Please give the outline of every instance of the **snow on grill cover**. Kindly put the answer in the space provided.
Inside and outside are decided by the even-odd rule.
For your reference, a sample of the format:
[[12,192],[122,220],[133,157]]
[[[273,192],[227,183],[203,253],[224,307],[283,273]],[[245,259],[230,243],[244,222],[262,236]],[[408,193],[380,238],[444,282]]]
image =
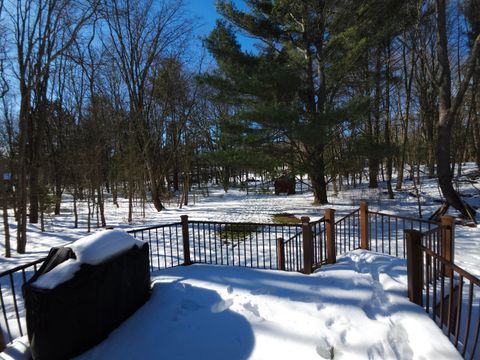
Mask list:
[[148,244],[135,239],[124,231],[114,230],[107,230],[81,239],[64,248],[52,248],[46,260],[35,274],[22,288],[25,301],[27,328],[33,359],[38,360],[48,359],[50,360],[71,358],[82,353],[102,341],[125,320],[144,304],[148,297],[150,289],[150,281]]

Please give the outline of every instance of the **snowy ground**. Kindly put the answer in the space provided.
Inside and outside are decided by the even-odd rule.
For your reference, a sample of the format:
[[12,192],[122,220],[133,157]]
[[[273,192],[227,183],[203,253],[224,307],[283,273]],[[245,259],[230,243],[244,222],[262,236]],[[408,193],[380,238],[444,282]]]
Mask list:
[[420,308],[410,303],[406,296],[406,271],[403,260],[362,251],[356,251],[342,257],[335,266],[326,266],[311,276],[274,271],[200,265],[162,270],[155,277],[151,299],[104,342],[79,357],[78,360],[115,359],[184,359],[193,357],[201,359],[293,359],[452,359],[461,358],[449,341]]
[[[292,348],[305,358],[328,357],[333,352],[336,358],[428,358],[447,358],[434,351],[441,349],[447,354],[453,349],[434,323],[427,320],[421,309],[409,303],[405,296],[405,271],[402,260],[359,252],[349,254],[333,267],[325,267],[313,276],[246,269],[204,266],[170,269],[158,273],[154,287],[154,294],[149,303],[102,345],[88,354],[85,358],[102,358],[103,351],[113,351],[111,358],[121,355],[115,348],[121,343],[133,351],[143,351],[144,358],[158,358],[159,333],[163,342],[174,356],[175,351],[186,351],[197,356],[197,351],[212,351],[207,358],[226,358],[230,349],[238,349],[238,354],[230,358],[272,358],[294,353]],[[118,208],[109,201],[106,205],[107,224],[116,228],[127,229],[178,222],[181,215],[188,215],[191,220],[209,220],[243,222],[272,222],[271,215],[285,212],[298,216],[309,216],[313,220],[320,219],[326,206],[312,205],[312,193],[289,196],[250,194],[234,189],[225,194],[221,189],[211,189],[208,197],[197,194],[190,199],[190,205],[179,209],[175,200],[166,203],[167,209],[158,213],[148,204],[144,217],[139,206],[135,207],[134,224],[127,223],[127,200],[121,200]],[[27,254],[21,255],[14,253],[11,259],[0,257],[0,271],[45,256],[51,247],[64,245],[86,235],[86,208],[81,208],[80,229],[73,229],[73,208],[68,196],[60,216],[47,216],[46,231],[42,233],[37,225],[28,225]],[[411,181],[406,181],[404,192],[397,192],[394,200],[387,199],[384,189],[372,190],[363,186],[355,189],[346,187],[337,195],[330,193],[330,207],[335,208],[337,220],[357,207],[360,201],[367,201],[371,210],[418,217],[419,211]],[[480,277],[480,227],[457,226],[455,234],[455,263]],[[435,180],[424,178],[419,186],[421,210],[425,218],[439,207],[439,191]],[[465,181],[459,182],[459,188],[473,206],[480,207],[480,184],[478,178],[475,183]],[[177,346],[179,341],[168,337],[181,331],[192,345],[188,347]],[[229,332],[221,326],[224,321],[239,328],[228,325]],[[16,234],[12,217],[10,233]],[[4,253],[3,242],[0,246],[0,254]],[[468,171],[473,172],[473,166],[469,164]],[[185,321],[193,321],[190,328]],[[128,339],[122,334],[131,333]],[[196,340],[200,333],[202,341]]]
[[[330,204],[326,206],[313,205],[312,192],[290,196],[283,195],[277,196],[269,194],[251,194],[247,196],[246,192],[233,189],[226,193],[219,188],[210,189],[208,197],[198,191],[190,199],[190,205],[179,209],[175,199],[165,202],[166,209],[158,214],[151,204],[147,204],[144,217],[139,203],[135,208],[134,221],[131,225],[127,221],[128,203],[126,199],[119,199],[119,207],[114,206],[111,201],[106,201],[106,218],[108,226],[125,229],[139,228],[151,225],[172,223],[180,221],[180,215],[188,215],[190,220],[205,220],[243,222],[272,222],[271,215],[285,212],[298,216],[309,216],[313,221],[322,217],[325,207],[335,208],[337,220],[359,206],[359,201],[368,201],[370,210],[415,217],[419,217],[419,208],[412,182],[407,179],[403,191],[395,193],[395,200],[386,199],[385,184],[381,183],[379,189],[368,189],[365,184],[356,188],[346,186],[336,195],[329,191]],[[40,232],[38,225],[28,224],[28,233],[27,254],[17,255],[14,251],[14,258],[8,259],[0,256],[0,272],[18,264],[34,260],[47,254],[50,247],[63,245],[86,235],[86,204],[80,205],[80,221],[78,229],[73,229],[73,205],[68,194],[64,196],[65,202],[60,216],[47,215],[45,232]],[[455,262],[474,274],[480,277],[480,225],[475,228],[463,226],[456,226]],[[422,216],[428,218],[440,205],[440,194],[436,180],[423,177],[422,183],[418,184]],[[480,180],[476,179],[475,183],[468,182],[469,178],[465,177],[457,184],[462,193],[468,196],[467,201],[480,209]],[[15,226],[11,216],[10,232],[13,237],[11,241],[15,249]],[[475,164],[466,164],[464,172],[470,174],[475,172]],[[3,240],[0,244],[0,254],[5,253]],[[3,238],[3,226],[0,230],[0,238]],[[480,224],[480,210],[476,216]]]

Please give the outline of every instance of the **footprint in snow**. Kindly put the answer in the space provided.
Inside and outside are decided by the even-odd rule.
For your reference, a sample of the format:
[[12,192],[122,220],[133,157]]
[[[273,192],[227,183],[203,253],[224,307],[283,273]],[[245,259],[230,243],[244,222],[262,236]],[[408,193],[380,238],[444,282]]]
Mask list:
[[243,305],[244,309],[250,312],[254,315],[259,318],[262,318],[259,311],[258,306],[259,305],[253,305],[249,302],[247,302],[247,303]]
[[396,354],[397,359],[408,360],[413,359],[413,352],[409,344],[409,337],[407,332],[402,325],[398,323],[394,324],[392,323],[390,327],[391,331],[390,331],[388,336],[389,344],[392,350]]
[[230,308],[233,304],[233,299],[226,299],[228,300],[223,300],[215,304],[211,307],[211,312],[214,313],[219,313],[224,311]]
[[334,349],[329,343],[327,339],[321,339],[316,345],[316,353],[323,359],[333,359],[334,357]]

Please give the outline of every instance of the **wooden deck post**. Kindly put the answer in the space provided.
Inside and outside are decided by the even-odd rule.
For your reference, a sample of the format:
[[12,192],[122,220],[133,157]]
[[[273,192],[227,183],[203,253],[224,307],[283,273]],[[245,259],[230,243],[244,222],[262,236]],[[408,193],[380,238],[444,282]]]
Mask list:
[[421,306],[423,305],[422,292],[422,283],[423,261],[423,257],[420,250],[421,240],[421,232],[410,229],[405,231],[407,249],[407,264],[408,286],[408,296],[410,301]]
[[336,263],[336,257],[335,234],[335,210],[329,208],[325,209],[324,218],[325,216],[326,239],[326,246],[327,260],[326,258],[328,264],[332,264]]
[[311,228],[310,223],[310,217],[301,217],[302,227],[303,248],[304,262],[304,274],[311,274],[313,266],[313,237]]
[[282,238],[278,238],[277,241],[277,266],[278,270],[285,270],[285,254],[284,239]]
[[441,216],[441,224],[444,228],[442,232],[441,247],[441,256],[450,262],[454,263],[454,230],[455,224],[453,216]]
[[360,217],[360,248],[365,250],[369,250],[368,233],[369,226],[368,221],[368,204],[365,202],[360,202],[360,207],[359,211]]
[[190,257],[190,247],[189,240],[188,219],[188,215],[181,215],[182,234],[183,242],[184,264],[183,262],[184,267],[192,264]]
[[6,347],[6,345],[5,340],[3,335],[3,331],[0,325],[0,354]]

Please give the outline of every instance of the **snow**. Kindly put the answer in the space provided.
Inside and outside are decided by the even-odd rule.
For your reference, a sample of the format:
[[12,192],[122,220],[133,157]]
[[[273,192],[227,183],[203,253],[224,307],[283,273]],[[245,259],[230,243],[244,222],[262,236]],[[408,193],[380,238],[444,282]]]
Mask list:
[[27,334],[24,336],[16,339],[7,345],[6,349],[0,354],[0,360],[30,360],[31,358],[30,347]]
[[70,259],[58,265],[54,268],[48,272],[38,277],[36,281],[31,284],[37,288],[46,289],[52,289],[65,282],[73,278],[75,273],[79,270],[81,266],[81,262],[74,259]]
[[[434,322],[428,319],[421,308],[407,301],[404,261],[386,256],[354,252],[339,258],[337,264],[325,267],[310,277],[294,273],[225,267],[203,266],[178,267],[155,273],[152,299],[103,343],[80,358],[172,358],[166,355],[198,356],[203,350],[206,358],[292,358],[329,358],[333,351],[336,359],[365,358],[424,358],[453,359],[459,356]],[[107,225],[124,230],[162,224],[178,223],[181,215],[188,215],[190,220],[272,223],[272,214],[289,213],[297,217],[308,216],[314,221],[322,217],[325,208],[334,208],[336,220],[358,208],[360,201],[367,201],[372,211],[416,217],[420,214],[412,183],[405,172],[404,191],[395,191],[395,200],[387,199],[385,188],[368,189],[366,183],[356,187],[345,185],[337,195],[329,191],[329,205],[315,205],[311,192],[289,196],[265,194],[247,194],[237,189],[225,193],[219,188],[211,187],[207,195],[204,189],[194,189],[188,205],[180,209],[175,198],[165,202],[166,209],[159,213],[148,203],[143,214],[140,202],[134,205],[133,223],[127,221],[128,199],[119,198],[118,208],[108,196],[105,204]],[[87,235],[86,202],[79,202],[79,229],[73,229],[73,200],[65,193],[61,216],[46,215],[46,232],[41,232],[37,224],[28,224],[27,254],[20,255],[13,251],[13,258],[0,258],[0,272],[45,256],[52,246],[64,246]],[[455,263],[474,275],[480,276],[480,227],[457,226],[455,230]],[[426,218],[440,206],[440,195],[437,180],[423,176],[417,185],[420,195],[421,214]],[[471,205],[480,208],[480,194],[471,181],[463,181],[461,177],[455,185]],[[13,334],[17,334],[10,289],[2,285]],[[10,217],[11,242],[14,249],[16,229],[12,213]],[[464,166],[464,174],[476,172],[476,164],[469,163]],[[23,306],[18,287],[17,295],[21,316]],[[480,295],[475,292],[473,302],[479,304]],[[0,254],[4,253],[3,240],[0,244]],[[480,223],[480,211],[476,216]],[[453,210],[448,214],[457,215]]]
[[294,358],[315,359],[402,359],[461,359],[459,353],[420,307],[409,302],[406,293],[407,280],[404,260],[365,251],[358,250],[340,257],[337,264],[323,267],[312,275],[255,269],[198,265],[173,268],[157,272],[154,278],[152,298],[102,343],[76,358],[86,360],[111,358],[120,359],[156,359],[160,358],[173,359],[191,358],[192,354],[201,359],[289,359]]
[[79,270],[82,264],[97,265],[130,249],[134,246],[140,247],[145,243],[136,239],[124,231],[120,230],[107,230],[87,236],[67,245],[75,253],[76,259],[70,259],[60,264],[48,272],[40,276],[33,284],[36,288],[51,289],[73,278],[75,273]]
[[135,245],[139,247],[143,246],[143,242],[136,239],[124,231],[120,230],[105,230],[80,239],[67,246],[72,249],[76,256],[77,260],[81,263],[92,265],[97,265],[109,259],[130,249]]

